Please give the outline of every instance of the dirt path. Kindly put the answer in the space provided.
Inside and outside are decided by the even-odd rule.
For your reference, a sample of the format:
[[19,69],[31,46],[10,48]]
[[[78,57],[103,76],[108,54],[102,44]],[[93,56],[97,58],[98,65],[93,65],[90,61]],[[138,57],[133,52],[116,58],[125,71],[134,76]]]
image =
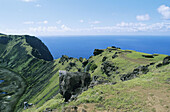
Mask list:
[[23,93],[26,87],[26,85],[23,79],[17,74],[9,70],[4,68],[0,68],[0,80],[4,80],[2,81],[4,82],[0,83],[0,111],[3,112],[11,112],[15,111],[13,110],[15,106],[18,101],[18,100]]
[[149,64],[148,59],[141,59],[143,58],[134,59],[127,57],[125,53],[123,53],[119,55],[120,57],[133,62],[141,64]]

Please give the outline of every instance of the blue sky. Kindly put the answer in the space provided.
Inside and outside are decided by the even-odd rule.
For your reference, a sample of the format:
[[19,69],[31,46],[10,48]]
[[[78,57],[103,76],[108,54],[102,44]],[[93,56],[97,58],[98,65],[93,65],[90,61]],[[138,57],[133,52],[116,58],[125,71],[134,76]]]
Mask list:
[[27,34],[39,36],[69,35],[170,35],[170,0],[0,0],[0,15],[1,13],[0,22],[0,32],[8,34]]

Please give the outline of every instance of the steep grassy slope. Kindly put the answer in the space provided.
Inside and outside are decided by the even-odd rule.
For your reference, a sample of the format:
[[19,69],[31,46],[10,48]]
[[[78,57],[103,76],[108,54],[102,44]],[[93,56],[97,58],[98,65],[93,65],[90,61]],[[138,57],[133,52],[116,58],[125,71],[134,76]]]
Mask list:
[[140,75],[140,77],[130,80],[124,82],[120,82],[114,85],[107,83],[109,84],[104,84],[98,85],[93,88],[91,88],[79,95],[76,100],[72,101],[68,103],[64,103],[62,96],[58,95],[44,104],[44,105],[37,109],[34,107],[24,111],[27,112],[41,112],[45,110],[50,108],[51,109],[55,112],[62,111],[63,109],[67,112],[67,111],[74,112],[74,110],[81,112],[85,110],[89,112],[109,112],[107,111],[116,112],[137,112],[141,111],[146,112],[168,112],[170,109],[170,77],[170,64],[165,66],[158,68],[157,69],[155,65],[153,65],[149,67],[150,71],[146,74]]
[[[82,108],[84,103],[88,107],[84,109],[86,109],[89,111],[94,108],[97,112],[100,106],[104,107],[100,110],[103,111],[109,109],[115,109],[113,108],[114,106],[116,110],[115,103],[119,106],[121,105],[126,106],[126,101],[131,100],[129,102],[127,111],[131,111],[132,110],[128,110],[135,104],[131,104],[137,100],[137,102],[142,102],[142,98],[141,96],[141,100],[136,99],[132,99],[132,96],[135,96],[136,93],[131,92],[127,93],[125,93],[131,90],[127,90],[133,88],[134,83],[145,83],[143,82],[139,82],[143,79],[139,79],[138,82],[130,83],[132,82],[126,83],[128,82],[122,82],[120,79],[123,74],[131,73],[134,69],[139,67],[140,66],[149,66],[150,73],[147,74],[149,74],[153,72],[155,70],[151,67],[155,66],[153,64],[163,60],[166,56],[167,55],[153,55],[153,58],[147,58],[142,55],[149,55],[151,54],[142,53],[134,51],[124,50],[109,47],[106,49],[104,49],[102,53],[98,55],[94,56],[92,56],[89,60],[85,60],[85,59],[82,61],[83,65],[82,70],[88,71],[92,76],[99,76],[106,77],[106,80],[110,82],[106,85],[100,85],[93,88],[95,89],[90,89],[79,96],[77,100],[69,103],[70,104],[65,104],[63,99],[59,94],[55,96],[44,104],[42,105],[37,104],[35,107],[27,110],[25,110],[29,112],[32,111],[37,111],[37,112],[46,110],[47,108],[56,109],[60,111],[65,107],[69,106],[68,109],[69,110],[71,105],[72,106],[77,106],[81,108]],[[110,97],[108,100],[104,100],[103,97],[115,93],[118,90],[122,90],[122,94],[118,94],[115,99],[114,97]],[[121,101],[120,96],[122,95],[122,98],[126,97],[126,100],[121,102],[119,101]],[[141,107],[139,103],[139,107],[137,104],[137,111],[139,111],[140,107]],[[115,100],[117,100],[114,104],[110,104]],[[116,85],[109,85],[113,83],[115,84],[116,81],[117,83]],[[139,76],[146,76],[141,73]],[[112,88],[115,86],[116,90],[116,91]],[[146,81],[148,77],[144,77]],[[34,102],[34,99],[30,101]],[[104,106],[100,105],[104,103]],[[151,82],[148,82],[148,86],[149,84]],[[104,67],[105,62],[106,66]],[[98,105],[97,107],[94,105]],[[38,95],[41,96],[41,94]],[[126,86],[127,83],[127,87]]]
[[68,104],[66,104],[66,107],[71,105],[80,107],[79,108],[79,112],[83,107],[83,109],[93,111],[109,111],[107,110],[114,111],[122,111],[122,112],[126,111],[130,111],[130,112],[134,111],[138,112],[141,111],[152,112],[150,111],[157,112],[168,112],[170,109],[170,79],[170,65],[167,65],[160,68],[156,68],[155,66],[151,66],[150,68],[150,72],[139,77],[128,81],[122,82],[120,82],[115,85],[109,85],[111,84],[103,85],[99,85],[91,89],[90,89],[79,96],[76,101],[73,101]]
[[[163,60],[167,55],[152,55],[128,50],[123,50],[113,47],[109,47],[101,52],[96,54],[89,59],[88,60],[80,58],[81,59],[70,58],[66,56],[63,56],[57,60],[53,60],[52,57],[47,48],[40,40],[35,37],[27,36],[28,35],[23,36],[7,35],[0,35],[0,67],[6,68],[17,73],[25,82],[27,86],[24,93],[20,99],[16,106],[15,111],[23,111],[23,102],[27,101],[34,104],[34,108],[28,109],[24,111],[42,111],[47,108],[51,108],[53,109],[67,107],[67,105],[77,105],[81,107],[83,103],[93,103],[91,108],[95,107],[95,103],[99,104],[99,102],[108,102],[102,109],[103,110],[109,109],[109,105],[113,106],[107,101],[111,102],[112,96],[108,101],[102,98],[109,94],[116,92],[111,90],[114,87],[121,90],[125,92],[123,89],[125,89],[126,83],[121,81],[121,77],[125,74],[130,73],[140,66],[148,66],[152,67],[153,65],[152,64]],[[61,95],[58,94],[59,90],[59,75],[58,70],[65,70],[74,72],[77,71],[85,71],[90,73],[92,77],[95,76],[100,76],[104,77],[109,83],[118,83],[115,85],[100,85],[93,88],[95,89],[90,89],[78,97],[78,100],[72,102],[66,105]],[[106,90],[100,93],[99,89]],[[139,76],[144,76],[140,72]],[[150,70],[155,70],[152,68],[150,68]],[[99,91],[97,94],[94,92]],[[3,100],[0,99],[2,104]],[[128,94],[126,98],[129,98]]]
[[[27,88],[25,88],[25,94],[22,96],[20,101],[16,107],[16,110],[24,108],[23,107],[23,102],[28,101],[34,99],[33,103],[36,104],[42,105],[45,101],[58,93],[58,75],[57,71],[60,69],[66,69],[66,67],[69,67],[69,62],[73,62],[77,64],[75,66],[70,68],[71,71],[77,71],[78,67],[76,66],[81,66],[81,63],[76,59],[70,59],[66,57],[62,59],[66,59],[66,63],[65,60],[61,63],[57,63],[61,60],[60,59],[53,61],[47,61],[52,59],[51,54],[49,55],[48,56],[49,52],[48,50],[40,40],[34,37],[28,36],[22,36],[8,35],[4,35],[0,37],[0,46],[4,47],[1,47],[0,58],[0,67],[7,68],[15,72],[21,76],[26,82],[25,83],[27,84]],[[31,38],[31,39],[34,43],[29,42],[26,40],[30,40],[27,38]],[[38,52],[38,56],[36,55],[34,51]],[[4,104],[4,101],[0,102]],[[36,45],[33,44],[35,43]],[[40,48],[38,47],[41,46]]]

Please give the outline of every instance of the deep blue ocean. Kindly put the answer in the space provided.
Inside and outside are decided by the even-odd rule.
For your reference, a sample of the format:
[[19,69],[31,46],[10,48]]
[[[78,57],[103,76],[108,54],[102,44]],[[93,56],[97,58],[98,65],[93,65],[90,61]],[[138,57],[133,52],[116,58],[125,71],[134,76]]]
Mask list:
[[127,49],[129,50],[133,50],[141,52],[149,53],[151,54],[156,53],[170,55],[170,36],[58,36],[54,37],[39,37],[47,46],[55,59],[59,58],[63,55],[66,55],[70,57],[79,58],[79,57],[88,58],[93,54],[94,49],[104,49],[110,46],[115,46],[125,50]]

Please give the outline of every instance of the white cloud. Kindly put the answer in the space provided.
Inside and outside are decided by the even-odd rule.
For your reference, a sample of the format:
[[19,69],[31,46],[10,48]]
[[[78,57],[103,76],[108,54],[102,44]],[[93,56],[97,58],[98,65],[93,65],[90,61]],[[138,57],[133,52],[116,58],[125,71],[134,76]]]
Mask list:
[[85,20],[80,20],[80,23],[83,23],[84,21]]
[[140,23],[130,23],[122,22],[115,25],[118,27],[140,27],[138,26],[142,27],[140,26],[146,26],[146,24]]
[[26,21],[22,23],[24,24],[48,24],[48,21],[46,20],[37,22],[31,21]]
[[137,15],[136,18],[138,21],[145,21],[150,20],[150,16],[147,14],[143,15]]
[[48,24],[48,21],[46,20],[42,21],[36,23],[40,24]]
[[170,19],[170,7],[163,5],[162,5],[158,8],[158,12],[162,15],[164,19]]
[[31,32],[55,32],[59,30],[56,26],[52,26],[44,27],[38,26],[40,27],[30,27],[29,30]]
[[102,22],[100,21],[93,21],[89,23],[93,24],[98,24]]
[[60,20],[56,21],[56,24],[61,24],[61,22],[63,21]]
[[67,25],[62,25],[61,28],[63,31],[70,31],[72,29],[66,26]]
[[32,21],[27,21],[22,24],[34,24],[34,22]]
[[64,24],[59,27],[55,26],[44,26],[30,27],[23,29],[0,29],[0,31],[5,33],[8,34],[23,34],[40,35],[59,35],[57,34],[65,35],[74,34],[72,35],[81,34],[124,34],[133,33],[137,34],[142,32],[142,34],[158,34],[160,33],[165,34],[165,33],[169,34],[170,30],[170,22],[164,22],[149,24],[145,24],[138,22],[140,23],[132,23],[122,22],[117,24],[116,24],[112,26],[104,26],[98,27],[94,26],[85,28],[72,28],[65,25]]
[[108,32],[106,31],[117,32],[157,32],[155,33],[160,32],[170,32],[170,23],[163,23],[165,22],[159,23],[150,24],[136,23],[127,23],[123,22],[121,23],[120,23],[114,26],[110,26],[98,27],[94,27],[92,28],[96,30],[100,30],[103,31],[101,30]]
[[45,20],[45,21],[42,22],[45,24],[47,24],[49,22]]
[[40,4],[36,4],[35,7],[41,7],[41,5]]
[[35,0],[21,0],[24,2],[33,2],[37,0]]

